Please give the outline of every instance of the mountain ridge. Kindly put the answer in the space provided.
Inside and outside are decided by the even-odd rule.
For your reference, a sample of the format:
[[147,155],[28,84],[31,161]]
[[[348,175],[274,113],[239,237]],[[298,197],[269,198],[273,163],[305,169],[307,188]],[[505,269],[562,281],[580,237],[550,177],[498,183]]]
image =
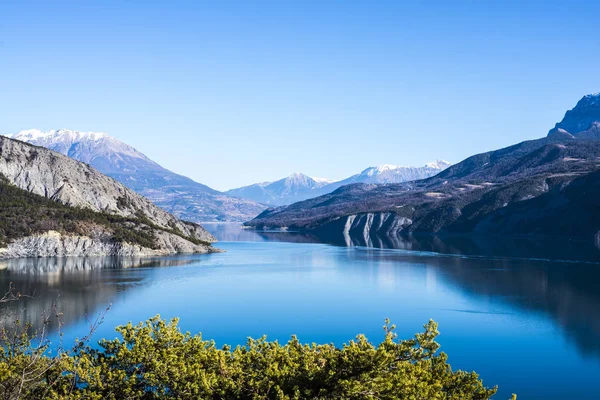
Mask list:
[[[355,184],[344,186],[330,194],[283,207],[267,210],[245,225],[256,227],[278,227],[343,235],[349,244],[351,236],[432,234],[463,234],[542,235],[591,239],[600,245],[600,209],[596,208],[600,174],[600,141],[592,134],[600,119],[598,95],[590,95],[583,98],[544,138],[522,142],[502,149],[474,155],[429,178],[401,184],[376,185],[368,184]],[[561,127],[571,127],[572,133]]]
[[224,192],[232,196],[250,199],[265,204],[276,205],[280,205],[285,202],[302,200],[311,197],[315,193],[314,191],[332,183],[332,181],[324,178],[313,178],[304,174],[296,172],[286,177],[276,181],[270,182],[263,182],[229,190]]
[[335,183],[339,187],[352,183],[374,183],[379,184],[402,183],[426,178],[434,175],[453,165],[449,162],[444,160],[437,160],[427,163],[422,167],[409,166],[402,166],[387,164],[382,164],[378,166],[369,167],[359,173],[344,180]]
[[65,129],[45,131],[31,129],[12,134],[11,138],[48,148],[75,159],[89,164],[101,172],[115,179],[148,198],[163,209],[183,219],[195,222],[214,222],[245,221],[257,215],[267,207],[251,201],[231,197],[182,175],[174,173],[161,166],[133,147],[105,133],[87,132]]
[[421,167],[399,166],[388,164],[382,164],[378,166],[366,168],[361,172],[343,180],[335,181],[319,178],[313,178],[300,173],[296,173],[275,182],[264,182],[229,190],[225,193],[235,196],[249,199],[273,206],[280,206],[285,205],[330,193],[345,185],[356,183],[400,183],[425,178],[436,174],[448,167],[450,163],[443,160],[436,160]]

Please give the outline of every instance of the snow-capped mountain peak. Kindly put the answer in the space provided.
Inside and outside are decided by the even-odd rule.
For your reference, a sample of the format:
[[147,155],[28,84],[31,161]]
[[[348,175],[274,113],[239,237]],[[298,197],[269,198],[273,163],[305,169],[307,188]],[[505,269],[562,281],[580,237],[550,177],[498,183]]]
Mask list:
[[302,200],[312,196],[315,191],[332,183],[332,180],[321,178],[314,178],[299,172],[295,172],[287,177],[274,182],[266,183],[260,183],[229,190],[226,193],[232,196],[250,199],[262,203],[267,204],[280,205]]
[[329,193],[344,185],[359,183],[398,183],[427,178],[437,174],[451,164],[440,159],[421,167],[401,166],[386,164],[367,168],[360,173],[340,181],[334,181],[327,179],[310,177],[301,173],[295,173],[278,181],[267,184],[256,184],[230,190],[226,193],[233,196],[250,199],[262,203],[274,205],[284,205]]
[[287,179],[304,179],[309,178],[308,176],[298,172],[295,172],[291,174]]
[[365,169],[354,179],[357,181],[368,183],[399,183],[411,180],[422,179],[441,171],[452,164],[443,160],[436,160],[428,163],[424,167],[402,166],[387,164],[383,164]]
[[[310,189],[317,188],[321,187],[330,183],[331,181],[324,179],[316,179],[301,173],[295,172],[286,178],[277,182],[273,182],[270,186],[279,186],[284,185],[287,187],[293,187],[302,190],[306,188]],[[298,189],[292,189],[293,192]]]
[[370,176],[368,177],[379,175],[386,172],[401,169],[407,167],[388,164],[381,164],[381,165],[370,167],[366,169],[361,172],[361,175]]
[[318,184],[323,184],[321,185],[329,184],[335,182],[334,180],[329,179],[325,178],[313,177],[303,174],[303,173],[296,172],[285,178],[289,181],[299,181],[308,182],[313,181]]
[[144,165],[151,164],[155,167],[158,166],[146,157],[145,155],[129,145],[101,132],[88,132],[66,129],[59,129],[44,131],[37,129],[30,129],[21,131],[11,136],[12,138],[36,145],[45,147],[64,154],[70,157],[90,164],[96,159],[100,157],[123,163],[125,159],[143,161]]
[[50,149],[78,160],[95,166],[104,173],[142,171],[163,169],[158,165],[131,146],[104,133],[98,132],[88,132],[66,129],[57,129],[46,131],[35,129],[21,131],[11,136],[12,138]]
[[426,166],[427,167],[435,169],[439,169],[442,170],[447,168],[452,165],[451,163],[445,160],[435,160],[435,161],[427,163]]
[[37,129],[28,129],[12,135],[12,138],[50,149],[91,165],[101,172],[112,177],[145,196],[160,206],[182,218],[193,222],[208,221],[245,221],[259,214],[265,207],[250,201],[232,198],[188,178],[169,171],[153,161],[133,147],[104,133],[59,129],[44,131]]
[[37,141],[41,140],[54,142],[68,140],[72,141],[91,140],[99,140],[109,136],[105,133],[99,132],[83,132],[66,129],[60,129],[45,131],[37,129],[30,129],[28,130],[23,130],[13,135],[9,135],[13,138],[24,141]]

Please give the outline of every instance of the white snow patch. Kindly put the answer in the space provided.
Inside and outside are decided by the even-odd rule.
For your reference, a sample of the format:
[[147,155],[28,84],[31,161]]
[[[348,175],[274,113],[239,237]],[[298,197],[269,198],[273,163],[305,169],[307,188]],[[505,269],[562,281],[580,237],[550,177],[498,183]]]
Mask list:
[[325,178],[315,177],[310,177],[310,178],[319,183],[327,183],[327,184],[336,182],[337,181]]

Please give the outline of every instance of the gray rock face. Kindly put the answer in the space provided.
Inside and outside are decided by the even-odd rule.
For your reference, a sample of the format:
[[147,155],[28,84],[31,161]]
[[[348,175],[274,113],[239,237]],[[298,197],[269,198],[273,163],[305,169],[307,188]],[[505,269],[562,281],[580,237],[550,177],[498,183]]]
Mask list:
[[136,192],[144,196],[168,212],[188,221],[197,222],[222,221],[245,221],[259,214],[267,207],[249,200],[232,197],[217,191],[186,177],[167,170],[131,146],[103,133],[77,131],[62,129],[45,132],[33,129],[20,132],[12,136],[12,138],[50,149],[92,166],[99,171],[115,179]]
[[[549,131],[549,136],[559,133],[566,132],[576,137],[587,138],[600,138],[598,134],[598,124],[600,121],[600,93],[585,95],[576,105],[573,109],[567,111],[561,122],[557,123],[553,129]],[[592,132],[588,131],[595,126]]]
[[[126,217],[133,216],[146,218],[157,227],[170,231],[179,231],[183,236],[192,237],[204,242],[210,243],[215,241],[214,237],[199,225],[182,221],[158,207],[148,200],[111,178],[104,175],[87,165],[50,150],[0,136],[0,174],[17,187],[73,207],[81,207]],[[126,255],[165,254],[179,252],[206,252],[211,251],[209,246],[195,244],[178,235],[160,230],[157,236],[158,250],[152,250],[134,246],[112,243],[103,232],[91,232],[90,237],[66,237],[50,233],[39,236],[34,236],[15,241],[3,253],[3,257],[62,255]]]
[[178,236],[162,232],[158,234],[159,246],[157,250],[123,242],[113,242],[107,237],[93,237],[70,235],[65,235],[55,231],[49,231],[42,234],[22,238],[12,242],[5,248],[0,248],[0,259],[9,258],[34,257],[64,257],[117,256],[121,257],[166,255],[177,253],[206,253],[219,251],[209,246],[196,245]]
[[[343,234],[346,245],[350,247],[355,237],[361,237],[368,246],[372,248],[372,238],[381,235],[381,236],[394,235],[402,229],[412,223],[410,219],[402,217],[390,212],[376,213],[355,214],[341,218],[340,222],[344,222]],[[337,224],[336,220],[329,224]],[[328,229],[327,225],[323,228]]]
[[189,236],[195,236],[202,241],[215,242],[214,238],[199,225],[184,222],[156,206],[151,202],[113,179],[106,176],[87,165],[52,151],[0,136],[0,173],[16,186],[32,193],[44,196],[70,206],[79,207],[86,207],[96,211],[102,211],[124,216],[131,216],[140,212],[159,226],[167,229],[176,227]]

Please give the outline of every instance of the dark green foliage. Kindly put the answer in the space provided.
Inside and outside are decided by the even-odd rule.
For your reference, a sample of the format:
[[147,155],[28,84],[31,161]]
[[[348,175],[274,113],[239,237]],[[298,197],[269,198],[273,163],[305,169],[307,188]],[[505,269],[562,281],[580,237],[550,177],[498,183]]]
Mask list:
[[131,207],[131,203],[128,197],[124,196],[121,196],[117,198],[117,206],[120,210],[127,209]]
[[[163,231],[182,237],[191,242],[197,245],[205,245],[209,246],[212,243],[198,239],[195,235],[191,236],[185,235],[177,226],[173,221],[169,222],[170,229],[163,229]],[[196,224],[185,221],[180,221],[186,225],[194,225]]]
[[[153,249],[157,248],[155,232],[160,230],[176,234],[197,244],[208,244],[193,238],[188,238],[178,230],[162,228],[156,225],[140,212],[137,216],[125,217],[84,208],[67,206],[59,202],[23,190],[9,183],[4,177],[0,176],[0,246],[4,246],[16,239],[53,230],[63,233],[68,233],[88,236],[92,228],[99,228],[111,234],[113,242],[126,242]],[[127,199],[121,197],[118,201],[121,206],[129,204]]]
[[[136,212],[136,220],[141,223],[155,230],[159,230],[179,236],[197,245],[203,245],[210,246],[212,243],[205,241],[199,239],[194,236],[189,236],[184,234],[173,222],[169,222],[169,229],[160,227],[155,224],[140,211]],[[188,222],[182,221],[185,224],[189,224]]]

